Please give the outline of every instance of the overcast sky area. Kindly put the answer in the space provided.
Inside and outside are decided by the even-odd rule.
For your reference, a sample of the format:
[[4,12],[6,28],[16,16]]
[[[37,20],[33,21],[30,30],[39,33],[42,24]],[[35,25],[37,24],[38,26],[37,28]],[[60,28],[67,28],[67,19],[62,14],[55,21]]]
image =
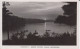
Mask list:
[[9,2],[10,4],[11,5],[7,7],[13,14],[14,15],[20,17],[27,18],[40,19],[45,19],[43,18],[54,20],[58,15],[62,15],[64,12],[61,7],[64,5],[68,4],[67,3],[55,2]]

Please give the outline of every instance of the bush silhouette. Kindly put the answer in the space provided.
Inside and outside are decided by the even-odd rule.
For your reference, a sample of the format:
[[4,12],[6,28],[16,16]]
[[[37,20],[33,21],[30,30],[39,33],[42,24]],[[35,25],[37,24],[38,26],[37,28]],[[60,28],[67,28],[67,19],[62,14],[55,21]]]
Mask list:
[[[69,34],[69,32],[65,32],[66,33],[60,34],[60,35],[54,32],[54,33],[51,34],[55,35],[55,36],[50,35],[48,32],[45,32],[45,34],[42,35],[42,36],[38,35],[38,32],[36,31],[34,33],[32,33],[31,32],[28,35],[26,35],[27,38],[24,38],[24,32],[21,32],[21,33],[16,33],[12,35],[11,40],[8,43],[7,41],[3,41],[3,45],[76,45],[76,35],[74,35],[73,33],[72,34]],[[18,38],[18,35],[20,35],[20,37]],[[55,34],[56,34],[56,35]],[[7,42],[7,43],[6,42]]]

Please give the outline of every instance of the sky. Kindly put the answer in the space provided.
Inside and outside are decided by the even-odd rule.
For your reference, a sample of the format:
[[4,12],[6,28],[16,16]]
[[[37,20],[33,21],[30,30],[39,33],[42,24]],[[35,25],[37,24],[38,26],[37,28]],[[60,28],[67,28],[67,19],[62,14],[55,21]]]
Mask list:
[[27,18],[38,19],[46,19],[44,18],[54,20],[58,15],[62,15],[64,12],[61,7],[64,5],[68,4],[67,3],[55,2],[9,2],[10,4],[11,5],[7,7],[13,14],[19,17]]

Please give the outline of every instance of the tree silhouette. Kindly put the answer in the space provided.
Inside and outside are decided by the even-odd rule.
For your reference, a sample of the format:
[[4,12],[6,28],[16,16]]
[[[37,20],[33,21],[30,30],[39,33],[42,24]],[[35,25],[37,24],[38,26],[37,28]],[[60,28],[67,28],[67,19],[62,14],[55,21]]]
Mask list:
[[[9,17],[11,13],[12,14],[9,10],[7,10],[6,6],[7,6],[11,5],[7,2],[3,2],[3,8],[2,9],[3,13],[2,11],[3,19],[3,32],[5,29],[5,26],[10,27],[9,26],[9,24],[5,21],[8,20],[8,15]],[[10,28],[7,28],[6,31],[7,29],[8,39],[9,41],[9,32]],[[6,24],[7,25],[5,25],[5,24]]]
[[50,33],[49,35],[48,30],[46,30],[45,34],[43,36],[47,38],[48,37],[50,37]]
[[12,14],[13,13],[9,11],[6,6],[9,6],[10,5],[9,2],[3,2],[2,15],[3,15],[2,19],[3,23],[1,24],[3,24],[2,29],[3,27],[3,32],[5,32],[6,31],[8,35],[8,41],[9,39],[9,32],[12,31],[17,30],[23,27],[24,25],[25,27],[26,22],[24,18],[21,18]]
[[13,41],[17,41],[19,38],[18,37],[19,33],[14,33],[16,34],[13,34],[11,38]]
[[30,32],[27,36],[27,38],[32,38],[32,33]]
[[24,38],[25,32],[21,32],[20,35],[20,40],[23,40]]
[[68,5],[64,5],[62,8],[64,11],[63,15],[60,15],[56,18],[55,23],[61,23],[66,24],[71,26],[76,25],[77,14],[76,16],[77,12],[77,3],[75,2],[68,2],[67,1]]

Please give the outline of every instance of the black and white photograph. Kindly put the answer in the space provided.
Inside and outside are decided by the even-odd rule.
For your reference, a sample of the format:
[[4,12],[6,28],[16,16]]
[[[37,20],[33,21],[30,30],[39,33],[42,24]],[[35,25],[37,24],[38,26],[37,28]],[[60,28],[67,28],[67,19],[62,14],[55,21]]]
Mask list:
[[14,1],[10,2],[4,1],[2,3],[2,45],[54,45],[52,46],[57,45],[72,45],[76,46],[77,44],[77,2],[12,2]]

